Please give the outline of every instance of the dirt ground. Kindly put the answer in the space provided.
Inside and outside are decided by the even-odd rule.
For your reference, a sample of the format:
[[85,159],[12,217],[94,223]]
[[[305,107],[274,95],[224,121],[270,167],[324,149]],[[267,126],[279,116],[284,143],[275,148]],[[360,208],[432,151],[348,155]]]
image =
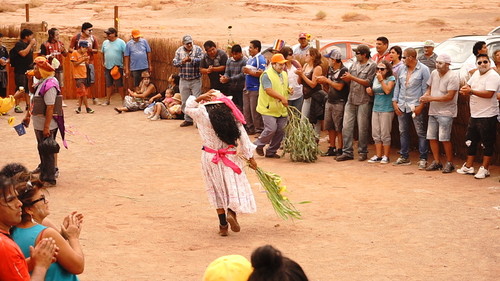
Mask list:
[[[350,280],[497,280],[500,275],[500,169],[496,166],[491,167],[492,176],[481,181],[469,176],[419,171],[416,166],[396,167],[355,161],[337,162],[327,156],[312,164],[293,163],[288,159],[267,159],[257,156],[258,164],[264,169],[281,175],[290,191],[288,198],[295,202],[309,200],[312,204],[296,205],[303,215],[303,221],[282,221],[275,214],[253,171],[247,171],[259,207],[256,214],[239,216],[242,232],[219,238],[217,216],[206,198],[199,163],[201,143],[195,127],[179,128],[180,121],[149,122],[140,112],[117,115],[111,106],[120,104],[115,94],[110,107],[94,106],[95,115],[74,113],[75,100],[69,100],[66,115],[69,149],[59,153],[60,176],[57,187],[49,188],[51,216],[57,222],[74,209],[85,213],[85,223],[81,238],[86,258],[86,270],[79,278],[83,281],[108,280],[200,280],[207,265],[217,257],[229,254],[240,254],[249,258],[254,248],[270,243],[301,264],[312,281]],[[129,0],[120,2],[120,27],[123,32],[139,27],[146,37],[162,36],[179,38],[189,32],[198,40],[228,41],[227,25],[233,25],[232,38],[239,43],[257,38],[268,43],[279,37],[294,45],[298,32],[309,32],[318,38],[350,38],[374,43],[376,36],[385,35],[392,41],[421,41],[431,38],[438,42],[455,35],[476,33],[485,34],[500,22],[500,4],[485,0],[473,1],[430,0],[425,3],[410,0],[396,1],[163,1],[161,11]],[[30,10],[33,22],[47,21],[50,27],[75,27],[88,20],[101,29],[111,26],[113,1],[47,1],[43,6]],[[38,163],[35,138],[31,126],[26,135],[19,137],[7,123],[7,115],[0,118],[0,164],[18,161],[33,169]],[[24,22],[24,10],[1,13],[0,25]],[[342,21],[341,17],[352,12],[366,16],[362,21]],[[324,20],[315,20],[318,10],[328,14]],[[24,115],[11,113],[19,123]],[[416,153],[412,151],[412,161],[416,163]],[[396,148],[390,158],[397,159]],[[461,165],[462,160],[456,158],[455,165]],[[7,4],[19,2],[7,0]]]

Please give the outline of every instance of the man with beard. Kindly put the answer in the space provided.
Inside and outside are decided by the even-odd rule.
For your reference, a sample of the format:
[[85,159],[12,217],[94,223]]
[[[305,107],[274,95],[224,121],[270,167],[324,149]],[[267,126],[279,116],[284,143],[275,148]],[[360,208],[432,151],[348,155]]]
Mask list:
[[498,90],[500,85],[500,77],[498,73],[491,68],[489,57],[485,54],[478,54],[476,58],[476,63],[478,71],[475,72],[466,84],[460,90],[460,94],[470,96],[470,117],[466,134],[466,139],[465,143],[468,148],[468,154],[467,159],[461,168],[456,171],[460,174],[474,174],[473,162],[476,154],[477,146],[481,144],[483,147],[483,158],[482,165],[474,176],[477,180],[490,176],[489,167],[494,150],[496,139],[497,116],[499,112],[497,98],[495,94]]

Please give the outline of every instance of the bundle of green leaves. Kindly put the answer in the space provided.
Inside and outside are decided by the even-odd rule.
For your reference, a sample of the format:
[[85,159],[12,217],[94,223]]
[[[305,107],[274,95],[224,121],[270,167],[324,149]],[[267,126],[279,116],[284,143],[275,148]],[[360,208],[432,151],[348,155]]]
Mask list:
[[318,143],[318,137],[312,125],[307,118],[302,118],[301,112],[296,108],[292,106],[288,106],[288,123],[285,128],[285,137],[283,143],[283,157],[286,153],[290,153],[290,159],[295,162],[305,162],[309,163],[317,160],[319,154],[321,154]]

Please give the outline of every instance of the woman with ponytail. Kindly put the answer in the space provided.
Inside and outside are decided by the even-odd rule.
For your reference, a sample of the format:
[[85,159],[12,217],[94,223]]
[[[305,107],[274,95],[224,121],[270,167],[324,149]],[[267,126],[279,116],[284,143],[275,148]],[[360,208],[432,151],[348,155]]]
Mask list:
[[219,219],[219,234],[227,237],[229,225],[233,232],[240,232],[240,226],[236,217],[238,213],[254,213],[256,209],[255,201],[251,187],[242,168],[248,160],[250,168],[256,169],[257,165],[253,157],[254,146],[250,140],[243,126],[245,122],[244,116],[230,99],[218,91],[212,90],[198,97],[192,96],[186,101],[186,112],[196,123],[203,143],[201,160],[208,198],[212,206],[216,209]]

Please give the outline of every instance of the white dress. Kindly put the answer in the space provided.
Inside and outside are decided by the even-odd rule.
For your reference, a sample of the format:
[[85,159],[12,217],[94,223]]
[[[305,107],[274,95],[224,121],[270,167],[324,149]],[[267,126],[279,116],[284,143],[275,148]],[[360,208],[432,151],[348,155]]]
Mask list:
[[[213,207],[226,210],[229,208],[237,213],[252,213],[256,212],[256,204],[252,190],[245,173],[243,170],[246,164],[238,155],[242,155],[246,160],[252,157],[255,146],[250,140],[243,126],[240,122],[236,121],[241,134],[237,147],[230,150],[237,150],[237,154],[226,154],[226,158],[235,163],[242,171],[239,175],[230,167],[220,161],[216,164],[211,161],[216,154],[202,150],[201,160],[202,172],[204,176],[208,198]],[[196,123],[204,146],[214,150],[225,149],[228,145],[219,139],[212,126],[207,112],[205,106],[196,102],[194,96],[190,96],[186,102],[186,106],[185,111]]]

